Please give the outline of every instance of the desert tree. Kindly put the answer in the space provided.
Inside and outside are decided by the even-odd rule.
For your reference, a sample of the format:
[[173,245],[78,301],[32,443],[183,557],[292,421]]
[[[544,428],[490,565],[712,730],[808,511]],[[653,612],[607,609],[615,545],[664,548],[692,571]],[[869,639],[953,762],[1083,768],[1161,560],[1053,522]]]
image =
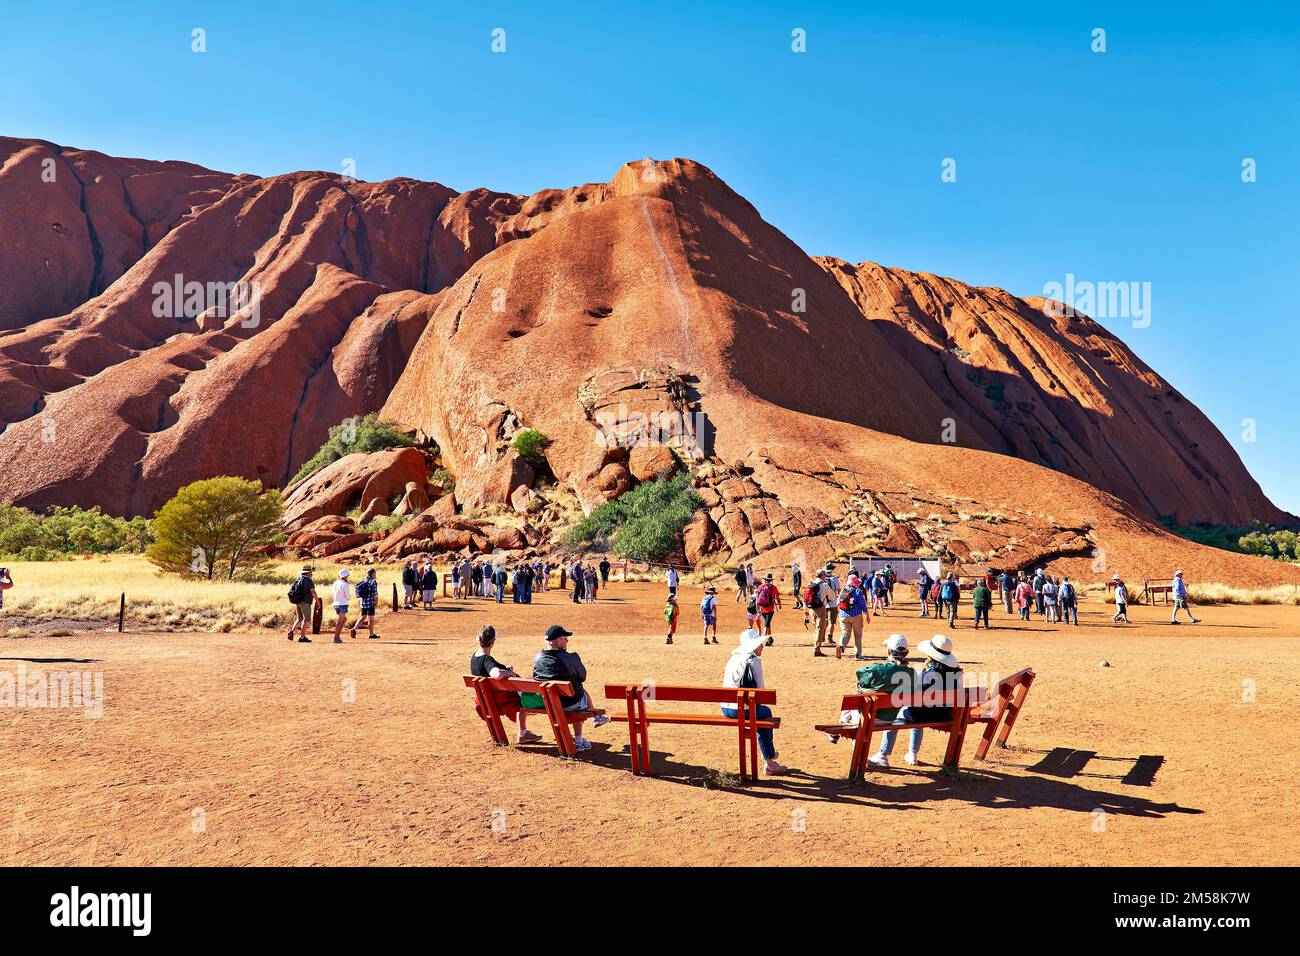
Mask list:
[[283,508],[278,490],[264,490],[258,482],[227,476],[196,481],[184,487],[158,511],[153,520],[154,541],[147,551],[147,558],[160,569],[187,577],[212,579],[217,572],[232,581],[238,573],[267,563],[268,559],[260,549],[279,540],[282,533]]

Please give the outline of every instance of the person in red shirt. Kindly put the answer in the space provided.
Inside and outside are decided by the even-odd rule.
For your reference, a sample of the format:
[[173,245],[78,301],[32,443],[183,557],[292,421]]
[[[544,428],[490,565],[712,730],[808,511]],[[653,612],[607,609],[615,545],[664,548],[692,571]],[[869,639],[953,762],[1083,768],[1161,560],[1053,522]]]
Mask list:
[[773,582],[773,575],[769,572],[756,590],[756,606],[762,620],[766,646],[772,646],[774,640],[772,635],[771,624],[774,612],[782,606],[779,592]]

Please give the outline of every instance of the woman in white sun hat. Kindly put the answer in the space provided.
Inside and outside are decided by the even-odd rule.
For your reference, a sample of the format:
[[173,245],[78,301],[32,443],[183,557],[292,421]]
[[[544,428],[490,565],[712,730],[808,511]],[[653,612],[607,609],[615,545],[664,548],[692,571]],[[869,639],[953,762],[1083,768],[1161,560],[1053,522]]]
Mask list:
[[[733,688],[761,688],[765,687],[761,658],[766,639],[760,631],[751,628],[740,634],[739,643],[728,660],[724,673],[723,686]],[[773,730],[760,728],[757,733],[760,752],[765,762],[764,770],[767,775],[786,774],[788,769],[776,761],[778,754],[775,748]],[[758,705],[755,709],[757,720],[768,720],[772,715],[771,709],[766,705]],[[723,704],[721,709],[723,716],[733,719],[737,718],[737,708]]]
[[[921,642],[916,649],[929,659],[917,680],[917,690],[927,699],[942,700],[942,695],[962,689],[962,672],[953,650],[952,640],[944,635],[936,635],[930,640]],[[897,722],[935,723],[951,720],[951,707],[937,704],[901,708],[897,716]],[[909,764],[919,763],[919,749],[925,732],[918,728],[910,731],[909,748],[904,760]],[[872,765],[888,768],[888,755],[892,748],[896,732],[887,732],[888,739],[882,739],[881,752],[869,759]]]

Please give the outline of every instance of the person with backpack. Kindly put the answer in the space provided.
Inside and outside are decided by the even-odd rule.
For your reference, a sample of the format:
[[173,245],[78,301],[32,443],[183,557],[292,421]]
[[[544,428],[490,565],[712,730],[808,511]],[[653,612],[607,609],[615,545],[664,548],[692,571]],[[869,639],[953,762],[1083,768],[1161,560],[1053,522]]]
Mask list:
[[1040,616],[1045,616],[1045,606],[1043,594],[1043,588],[1046,578],[1044,569],[1040,568],[1036,572],[1032,580],[1031,584],[1034,595],[1034,604],[1036,612]]
[[355,640],[357,629],[364,623],[367,627],[369,639],[378,639],[380,635],[376,634],[374,630],[374,624],[378,599],[378,585],[375,568],[369,568],[366,575],[355,587],[355,593],[359,603],[359,615],[357,621],[351,625],[351,637]]
[[[724,673],[723,686],[730,688],[763,688],[765,683],[761,659],[765,641],[762,634],[750,628],[740,635],[739,644],[729,658]],[[785,774],[789,769],[777,762],[778,755],[774,743],[774,732],[772,728],[757,729],[759,749],[764,761],[764,772],[769,775]],[[772,718],[772,711],[766,704],[755,705],[754,716],[762,722]],[[721,704],[721,712],[724,717],[735,720],[739,713],[734,705]]]
[[830,606],[834,604],[837,598],[836,593],[827,582],[827,572],[823,569],[818,572],[813,582],[804,590],[803,601],[807,611],[813,615],[816,623],[816,637],[814,656],[826,656],[820,651],[823,643],[834,644],[834,633],[828,629]]
[[[940,723],[952,720],[951,708],[944,699],[946,695],[963,691],[962,670],[955,655],[952,640],[943,635],[936,635],[931,640],[920,642],[917,650],[930,659],[917,677],[917,690],[923,697],[923,705],[902,708],[899,712],[897,720],[901,722]],[[924,734],[922,727],[910,731],[909,751],[913,758],[909,763],[919,763],[919,750]]]
[[851,635],[855,643],[855,659],[865,660],[862,649],[863,626],[870,621],[870,612],[860,577],[855,573],[851,573],[844,588],[837,595],[837,605],[839,612],[840,638],[836,651],[836,658],[841,660]]
[[1116,612],[1112,619],[1112,623],[1117,623],[1122,620],[1126,624],[1130,622],[1127,616],[1128,594],[1126,586],[1120,577],[1116,574],[1113,578],[1114,584],[1114,596],[1116,607]]
[[960,598],[960,586],[954,572],[950,572],[940,589],[940,595],[944,605],[948,625],[951,629],[955,626]]
[[918,617],[926,618],[930,616],[930,591],[933,581],[927,570],[923,565],[919,572],[917,582],[918,592],[918,596],[921,606],[921,611]]
[[838,628],[839,615],[838,598],[841,588],[840,581],[834,572],[834,563],[828,562],[824,568],[826,575],[826,583],[835,597],[827,604],[828,620],[828,638],[833,644]]
[[882,614],[888,602],[888,579],[886,573],[881,570],[873,574],[871,580],[872,603],[871,607],[872,613]]
[[774,642],[771,626],[774,612],[782,607],[779,591],[773,582],[773,574],[769,572],[765,576],[762,582],[756,590],[756,606],[762,621],[762,627],[767,646],[772,646]]
[[1077,604],[1077,592],[1075,587],[1068,577],[1063,575],[1058,589],[1057,598],[1062,623],[1071,623],[1078,627]]
[[802,599],[802,570],[800,564],[796,561],[791,565],[792,577],[792,594],[795,600],[795,610],[802,610],[804,606]]
[[709,644],[710,630],[712,630],[712,643],[717,645],[717,611],[716,588],[711,585],[706,587],[701,603],[701,615],[704,627],[704,643]]
[[305,565],[302,569],[299,577],[292,583],[288,592],[288,597],[295,610],[295,619],[288,632],[288,640],[292,642],[294,638],[294,631],[298,630],[300,634],[299,643],[308,643],[312,640],[306,636],[318,598],[312,578],[314,570],[310,565]]
[[1056,623],[1058,619],[1057,614],[1057,590],[1053,578],[1049,575],[1044,580],[1042,596],[1047,623]]
[[992,593],[986,579],[981,579],[977,584],[972,593],[972,604],[974,611],[974,629],[978,630],[982,617],[986,631],[991,629],[989,618],[992,601]]
[[611,565],[607,557],[602,557],[598,567],[599,571],[601,587],[607,587]]
[[343,569],[338,572],[338,577],[331,589],[332,601],[336,617],[334,643],[343,643],[341,637],[341,631],[348,622],[349,609],[352,593],[352,588],[349,580],[351,572],[347,569]]
[[673,638],[676,631],[679,613],[679,608],[675,592],[670,591],[667,597],[664,612],[664,617],[665,621],[668,625],[666,644],[673,645]]
[[1177,612],[1180,608],[1185,611],[1190,623],[1195,624],[1199,623],[1199,619],[1194,618],[1190,609],[1187,588],[1183,580],[1183,570],[1177,570],[1171,583],[1171,594],[1173,598],[1174,604],[1171,620],[1171,624],[1178,624]]
[[[916,674],[907,663],[909,648],[908,639],[903,634],[893,634],[884,642],[887,658],[884,662],[867,665],[857,671],[856,678],[859,693],[889,692],[898,701],[909,700],[916,690]],[[878,753],[868,760],[875,766],[887,769],[898,731],[884,730]],[[906,722],[901,715],[909,707],[883,707],[875,713],[876,726],[880,726],[893,721]],[[920,741],[915,730],[903,760],[910,765],[915,765]]]
[[761,632],[762,628],[762,620],[757,605],[757,597],[756,593],[751,592],[747,600],[746,608],[747,618],[747,628]]
[[892,608],[894,592],[894,587],[897,579],[897,575],[891,564],[887,563],[884,572],[886,587],[886,606]]

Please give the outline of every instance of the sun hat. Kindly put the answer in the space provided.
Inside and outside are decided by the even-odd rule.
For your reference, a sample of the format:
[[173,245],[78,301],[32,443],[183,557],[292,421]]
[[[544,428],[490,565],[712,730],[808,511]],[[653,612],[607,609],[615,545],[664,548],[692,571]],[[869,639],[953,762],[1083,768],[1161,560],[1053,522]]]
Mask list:
[[748,629],[740,633],[739,638],[739,644],[732,654],[741,654],[747,656],[760,647],[764,645],[766,639],[764,635],[759,632],[752,629]]
[[705,593],[717,593],[717,589],[711,585],[705,588]]
[[932,659],[951,667],[958,667],[958,660],[952,652],[952,640],[944,635],[936,635],[930,640],[921,642],[918,646],[918,650]]
[[340,579],[346,579],[350,577],[350,569],[341,569],[338,575]]
[[1112,581],[1117,581],[1121,579],[1119,574],[1117,573],[1112,576]]
[[764,580],[768,581],[772,581],[773,579],[773,574],[770,572],[765,575]]
[[853,573],[848,576],[847,583],[851,586],[855,586],[860,585],[861,581],[860,577],[855,573]]
[[1178,577],[1182,576],[1183,572],[1182,570],[1176,570],[1175,572],[1175,576]]
[[544,634],[547,641],[553,641],[563,637],[572,636],[572,632],[564,628],[560,625],[551,625]]
[[303,574],[312,574],[314,570],[312,566],[308,565],[303,565],[301,572]]
[[902,650],[907,650],[909,646],[908,640],[904,635],[896,633],[887,638],[883,643],[887,649],[891,651]]

